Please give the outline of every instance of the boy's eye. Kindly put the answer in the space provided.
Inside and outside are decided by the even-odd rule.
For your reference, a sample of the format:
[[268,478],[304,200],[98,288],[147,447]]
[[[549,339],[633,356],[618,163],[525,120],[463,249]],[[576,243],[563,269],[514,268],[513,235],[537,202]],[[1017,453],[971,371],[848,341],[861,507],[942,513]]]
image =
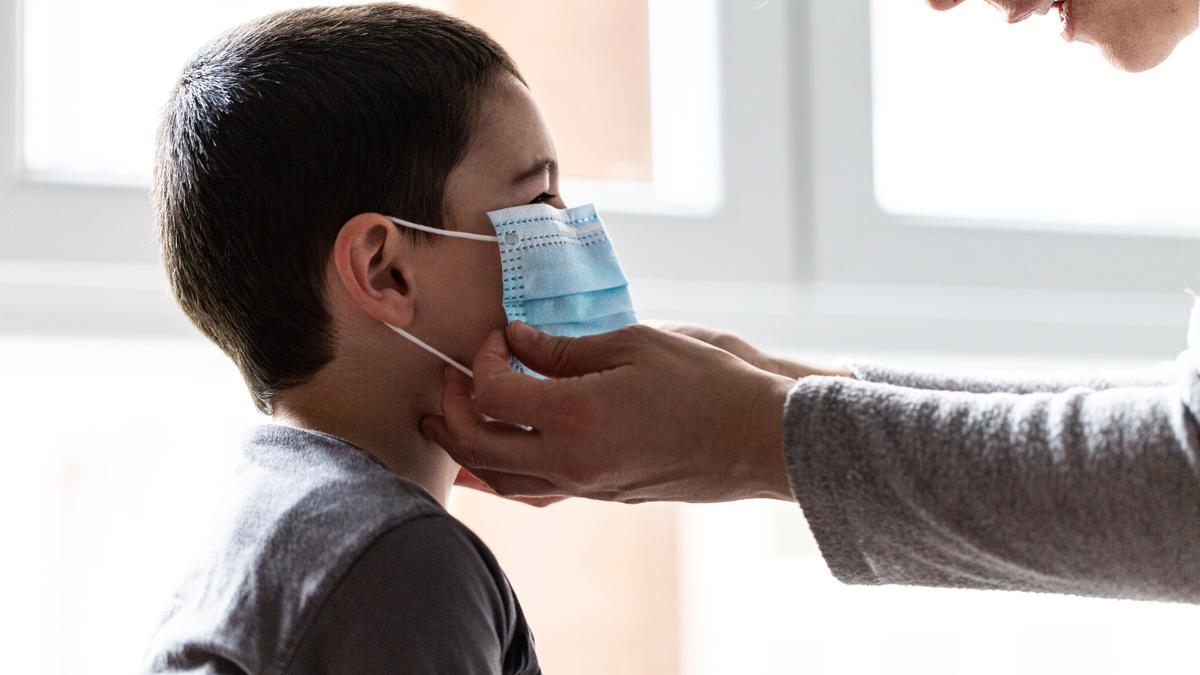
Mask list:
[[542,203],[546,203],[557,198],[558,195],[543,192],[532,200],[531,200],[530,204]]

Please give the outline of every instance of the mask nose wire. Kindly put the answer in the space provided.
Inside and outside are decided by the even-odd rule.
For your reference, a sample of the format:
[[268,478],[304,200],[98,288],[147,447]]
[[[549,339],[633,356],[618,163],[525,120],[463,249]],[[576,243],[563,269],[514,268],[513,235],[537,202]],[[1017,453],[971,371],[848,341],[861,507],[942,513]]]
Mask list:
[[[426,226],[390,216],[384,216],[399,226],[406,227],[442,236],[495,243],[499,241],[498,236],[493,236],[447,230]],[[417,337],[405,330],[390,324],[384,323],[388,328],[409,340],[419,347],[441,359],[473,379],[473,371]]]

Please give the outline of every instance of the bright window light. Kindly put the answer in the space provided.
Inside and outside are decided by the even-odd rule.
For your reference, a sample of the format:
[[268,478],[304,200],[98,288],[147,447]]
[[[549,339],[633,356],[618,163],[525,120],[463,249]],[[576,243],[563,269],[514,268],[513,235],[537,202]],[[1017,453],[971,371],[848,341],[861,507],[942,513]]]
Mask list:
[[[482,0],[427,0],[423,4],[460,16],[486,29],[509,50],[533,89],[554,131],[565,176],[564,193],[573,201],[602,200],[608,208],[653,212],[710,212],[720,200],[715,0],[684,4],[667,0],[624,0],[617,2],[515,0],[498,3]],[[199,47],[229,27],[261,15],[291,7],[345,3],[308,0],[183,1],[121,0],[99,3],[82,0],[27,0],[24,4],[23,150],[25,170],[42,179],[145,185],[150,174],[159,112],[184,63]]]
[[880,207],[891,214],[942,217],[956,224],[1000,221],[1034,227],[1089,226],[1200,230],[1200,86],[1200,37],[1185,42],[1168,62],[1149,72],[1128,75],[1111,67],[1090,46],[1062,42],[1056,13],[1010,27],[984,2],[968,2],[951,12],[932,12],[924,2],[872,0],[872,22],[875,190]]
[[[242,461],[241,438],[255,425],[270,421],[257,413],[234,365],[210,344],[197,340],[0,337],[0,411],[20,411],[5,418],[6,471],[0,472],[0,528],[13,544],[0,559],[0,630],[7,638],[3,672],[27,675],[104,675],[136,672],[172,595],[205,545],[219,508],[227,500]],[[634,508],[576,499],[544,511],[465,490],[453,496],[449,508],[489,544],[512,581],[538,638],[540,658],[548,671],[578,674],[678,672],[679,598],[676,591],[675,508],[667,505]]]
[[0,476],[0,526],[20,543],[19,554],[0,556],[0,591],[6,599],[0,627],[10,639],[4,672],[44,674],[135,672],[150,638],[193,556],[198,555],[219,504],[231,486],[241,457],[240,439],[247,427],[260,421],[234,368],[215,348],[195,341],[101,340],[2,337],[0,343],[0,409],[19,412],[6,419],[6,469]]

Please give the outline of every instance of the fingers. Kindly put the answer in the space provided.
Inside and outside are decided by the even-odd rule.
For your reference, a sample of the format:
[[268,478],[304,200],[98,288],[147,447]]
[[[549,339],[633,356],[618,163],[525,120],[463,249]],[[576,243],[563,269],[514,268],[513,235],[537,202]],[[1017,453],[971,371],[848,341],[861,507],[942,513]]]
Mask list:
[[711,344],[713,337],[722,331],[709,327],[669,320],[659,320],[651,319],[640,321],[641,325],[665,332],[691,337]]
[[517,321],[508,325],[507,336],[513,351],[522,362],[534,371],[552,377],[572,377],[600,371],[623,365],[622,357],[626,331],[620,331],[577,338],[571,338],[551,335],[534,329],[523,322]]
[[[470,397],[470,381],[459,372],[448,367],[446,373],[446,383],[442,403],[443,416],[430,416],[422,419],[421,432],[443,448],[457,463],[470,469],[513,470],[517,467],[541,467],[546,461],[537,431],[523,429],[507,423],[489,419],[479,412]],[[537,472],[522,468],[527,474]]]
[[934,9],[940,11],[948,10],[961,4],[962,0],[928,0],[929,5]]
[[[501,493],[540,496],[564,494],[552,482],[574,474],[568,470],[573,460],[566,448],[559,448],[559,452],[548,452],[541,436],[544,432],[585,444],[588,439],[571,430],[586,427],[596,390],[583,388],[591,379],[575,378],[542,381],[508,371],[510,354],[503,333],[496,331],[489,336],[473,361],[474,382],[454,369],[446,367],[441,416],[429,417],[422,421],[422,432],[441,446],[455,460]],[[517,342],[528,348],[519,354],[531,368],[548,373],[586,373],[609,364],[624,365],[626,356],[635,353],[641,344],[658,350],[656,337],[664,334],[638,325],[607,334],[570,340],[538,333],[520,338],[521,325],[516,325]],[[519,428],[517,424],[532,425],[530,430]]]
[[493,330],[486,339],[473,359],[472,370],[477,374],[481,372],[492,376],[509,372],[510,353],[504,332],[499,330]]
[[542,426],[551,418],[546,412],[554,407],[554,402],[561,398],[561,383],[536,379],[526,375],[512,372],[509,368],[510,353],[503,332],[498,330],[490,334],[473,361],[474,383],[458,373],[447,372],[447,386],[443,399],[443,407],[476,408],[491,418],[537,427]]

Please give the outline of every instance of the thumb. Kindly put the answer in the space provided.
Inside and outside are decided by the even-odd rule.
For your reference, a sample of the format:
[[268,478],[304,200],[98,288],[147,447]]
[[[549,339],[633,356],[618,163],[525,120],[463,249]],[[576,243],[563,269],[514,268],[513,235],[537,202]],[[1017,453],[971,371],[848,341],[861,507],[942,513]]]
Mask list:
[[625,342],[620,337],[620,331],[576,338],[551,335],[538,330],[519,320],[508,325],[506,337],[513,355],[534,371],[550,377],[572,377],[613,368],[624,364],[619,355]]

